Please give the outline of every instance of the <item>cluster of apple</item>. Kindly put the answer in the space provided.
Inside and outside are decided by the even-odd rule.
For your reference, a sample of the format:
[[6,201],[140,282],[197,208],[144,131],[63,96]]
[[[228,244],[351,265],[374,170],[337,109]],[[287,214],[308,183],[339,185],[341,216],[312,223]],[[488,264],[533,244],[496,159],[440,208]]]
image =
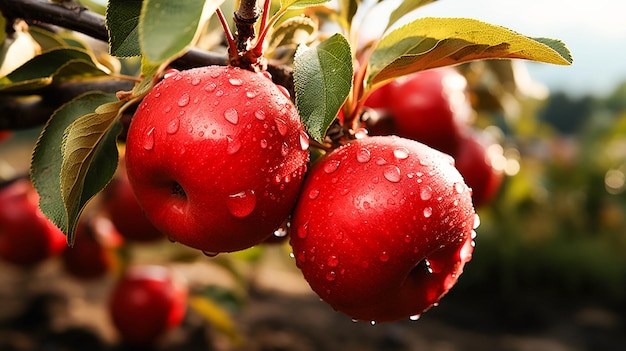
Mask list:
[[[117,252],[124,241],[149,242],[164,238],[145,217],[134,197],[124,173],[120,172],[104,192],[102,209],[109,215],[105,216],[100,214],[86,217],[79,222],[73,247],[68,247],[65,236],[41,211],[38,206],[39,196],[28,179],[20,178],[6,184],[0,188],[0,259],[17,267],[32,268],[47,260],[58,258],[63,269],[72,276],[81,280],[94,280],[121,269]],[[112,321],[125,343],[136,345],[146,345],[154,342],[167,331],[179,325],[183,318],[186,307],[187,287],[167,267],[136,265],[122,271],[111,293],[108,306]]]
[[472,125],[473,110],[468,94],[468,81],[455,67],[443,67],[411,74],[393,81],[374,91],[364,103],[371,111],[366,122],[371,135],[396,135],[419,141],[454,157],[456,166],[471,189],[474,206],[479,207],[490,203],[497,194],[503,178],[504,158],[502,148],[492,136]]
[[296,264],[314,291],[334,308],[356,319],[376,322],[415,318],[432,306],[453,286],[473,251],[474,230],[478,223],[472,202],[471,191],[454,165],[452,157],[414,140],[392,136],[353,138],[313,162],[309,161],[309,139],[297,110],[285,89],[273,83],[266,71],[257,73],[231,66],[210,66],[181,71],[170,70],[142,101],[132,119],[127,133],[125,158],[128,177],[136,196],[151,222],[172,241],[203,251],[207,256],[240,250],[265,242],[278,230],[282,235],[287,227]]

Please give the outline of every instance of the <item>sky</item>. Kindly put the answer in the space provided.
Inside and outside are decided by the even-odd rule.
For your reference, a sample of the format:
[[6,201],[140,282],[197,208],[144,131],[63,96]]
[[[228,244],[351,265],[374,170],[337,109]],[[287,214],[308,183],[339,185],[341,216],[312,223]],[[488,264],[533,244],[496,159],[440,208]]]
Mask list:
[[551,92],[561,91],[576,96],[589,94],[599,96],[609,93],[620,83],[626,81],[626,2],[618,0],[596,0],[592,1],[572,0],[440,0],[417,10],[413,15],[444,17],[468,17],[503,26],[530,37],[546,37],[563,40],[572,53],[575,62],[570,66],[560,66],[537,63],[526,63],[531,77],[547,85]]

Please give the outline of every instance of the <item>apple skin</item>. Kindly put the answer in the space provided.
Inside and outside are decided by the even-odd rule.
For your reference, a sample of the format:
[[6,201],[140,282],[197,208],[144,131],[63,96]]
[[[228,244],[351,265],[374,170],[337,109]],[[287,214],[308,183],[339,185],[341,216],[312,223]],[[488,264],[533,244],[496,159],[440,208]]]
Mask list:
[[59,254],[67,247],[65,235],[42,213],[38,206],[39,196],[29,179],[18,179],[0,189],[0,257],[6,261],[20,266],[30,267]]
[[92,280],[104,277],[118,266],[118,259],[114,249],[122,245],[123,240],[121,235],[110,220],[104,217],[95,217],[87,219],[81,219],[77,227],[74,245],[63,251],[61,255],[63,269],[72,276],[81,280]]
[[[443,67],[417,72],[397,79],[380,87],[371,93],[367,99],[365,105],[378,111],[382,116],[381,121],[385,123],[392,123],[395,130],[392,134],[419,141],[448,154],[455,154],[458,148],[458,141],[465,127],[469,124],[472,113],[472,108],[467,93],[467,81],[464,76],[452,67]],[[377,135],[376,125],[370,125],[371,135]],[[389,133],[390,127],[380,128],[384,133]],[[386,121],[384,117],[391,117],[392,121]]]
[[467,184],[472,190],[472,196],[475,207],[480,207],[491,203],[498,193],[504,178],[504,170],[496,167],[496,158],[504,158],[501,147],[497,147],[497,142],[480,130],[470,128],[461,138],[458,153],[454,155],[456,162],[456,167],[463,176]]
[[112,322],[124,342],[130,345],[146,347],[153,345],[170,330],[180,325],[186,314],[188,291],[187,283],[179,277],[175,275],[173,271],[163,266],[151,265],[138,265],[129,268],[114,286],[110,296],[108,308]]
[[313,290],[336,310],[340,311],[355,319],[379,322],[399,320],[418,315],[432,306],[453,286],[472,254],[475,213],[469,189],[454,165],[451,157],[416,141],[393,136],[359,138],[329,153],[310,169],[292,219],[291,244],[297,265]]
[[127,138],[126,157],[127,173],[136,197],[152,223],[172,240],[211,254],[241,250],[257,244],[268,238],[284,221],[292,210],[300,190],[308,162],[308,139],[297,111],[290,99],[265,75],[229,66],[209,66],[169,74],[148,94],[137,110],[131,122]]
[[157,241],[165,237],[150,221],[141,207],[134,194],[126,173],[126,169],[123,157],[120,161],[116,175],[103,191],[103,205],[110,219],[122,236],[126,239],[130,241],[146,243]]

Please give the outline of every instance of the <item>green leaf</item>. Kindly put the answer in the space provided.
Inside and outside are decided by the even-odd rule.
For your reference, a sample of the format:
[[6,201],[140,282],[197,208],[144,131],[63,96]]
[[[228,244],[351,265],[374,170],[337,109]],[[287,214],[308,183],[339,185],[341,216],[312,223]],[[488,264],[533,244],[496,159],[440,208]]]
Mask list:
[[345,23],[351,23],[354,16],[359,8],[361,1],[359,0],[338,0],[339,14],[345,21]]
[[80,215],[89,200],[104,188],[114,175],[118,163],[117,136],[121,131],[121,124],[117,120],[118,112],[126,101],[113,101],[97,107],[93,113],[80,117],[69,125],[64,132],[61,148],[62,158],[60,177],[61,194],[66,211],[68,243],[73,243],[75,229]]
[[180,55],[192,44],[201,28],[201,24],[213,13],[224,0],[180,0],[176,1],[162,0],[144,0],[139,21],[139,40],[142,53],[151,64],[158,64],[170,60]]
[[[21,91],[40,88],[52,84],[54,76],[61,75],[66,78],[72,75],[104,75],[105,73],[98,68],[91,57],[86,51],[73,48],[56,48],[36,56],[6,76],[0,79],[0,92],[17,91]],[[73,63],[77,63],[78,67],[72,67]]]
[[437,0],[404,0],[391,14],[386,29],[387,29],[396,22],[402,17],[410,12],[415,10],[418,8],[436,1]]
[[320,5],[330,1],[331,0],[280,0],[281,9],[285,9],[290,8],[294,9],[297,8],[303,8],[307,7]]
[[[40,196],[39,204],[42,211],[47,217],[65,233],[68,233],[68,221],[60,187],[61,182],[60,177],[63,159],[62,144],[64,132],[68,126],[80,117],[94,113],[97,107],[117,100],[116,95],[96,92],[92,92],[80,96],[62,106],[53,114],[44,127],[35,146],[32,158],[30,174],[34,185]],[[106,178],[105,174],[100,176]]]
[[[6,20],[2,13],[0,11],[0,28],[6,28]],[[5,30],[1,30],[0,33],[0,43],[4,42],[4,41],[6,38],[6,32]]]
[[155,76],[160,71],[161,65],[157,64],[153,64],[149,62],[142,56],[141,65],[141,74],[143,78],[142,81],[137,84],[133,90],[133,96],[141,96],[149,92],[154,85],[156,81]]
[[110,54],[120,57],[126,57],[139,56],[141,53],[139,42],[139,32],[138,28],[142,5],[143,0],[109,0],[106,13],[106,24],[109,34]]
[[311,136],[318,141],[322,141],[328,128],[335,118],[351,89],[353,72],[351,49],[347,39],[342,35],[337,33],[313,48],[306,48],[302,45],[295,58],[294,78],[295,88],[295,99],[298,110]]
[[275,28],[273,29],[270,42],[269,43],[265,53],[272,52],[276,49],[282,46],[291,46],[296,47],[300,44],[305,43],[310,41],[310,37],[316,32],[317,27],[314,21],[308,17],[300,16],[296,16],[287,19]]
[[411,73],[422,70],[476,60],[489,59],[523,59],[553,64],[568,65],[572,63],[570,52],[561,41],[543,38],[535,39],[520,34],[503,27],[482,22],[474,19],[458,18],[429,18],[418,19],[392,31],[380,40],[369,61],[366,82],[371,86]]

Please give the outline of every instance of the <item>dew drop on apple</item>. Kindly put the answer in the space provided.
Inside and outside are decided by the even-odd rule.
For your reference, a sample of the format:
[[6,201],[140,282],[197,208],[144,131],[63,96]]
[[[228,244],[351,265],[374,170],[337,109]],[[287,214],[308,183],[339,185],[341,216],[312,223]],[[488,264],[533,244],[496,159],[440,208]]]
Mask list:
[[227,154],[231,155],[237,153],[240,149],[242,145],[241,141],[230,136],[227,136]]
[[420,319],[421,315],[420,314],[416,314],[411,316],[408,318],[412,321],[416,321]]
[[143,140],[143,148],[148,151],[153,149],[154,147],[155,140],[154,135],[154,127],[151,127],[146,133]]
[[225,111],[224,112],[224,118],[229,122],[234,125],[236,125],[238,122],[238,114],[237,110],[233,108],[230,108]]
[[252,213],[256,206],[256,196],[253,190],[246,190],[228,196],[226,200],[226,204],[229,211],[233,216],[241,218],[248,216]]
[[463,193],[465,189],[465,185],[461,183],[455,183],[454,186],[455,191],[459,194],[461,194]]
[[432,216],[432,213],[433,211],[431,207],[425,207],[423,210],[423,214],[425,218],[428,218]]
[[190,97],[188,93],[184,93],[180,98],[177,103],[179,107],[184,107],[189,104],[190,98]]
[[473,228],[474,230],[478,228],[480,225],[481,224],[479,215],[476,212],[474,215],[474,219]]
[[328,266],[333,268],[338,266],[339,262],[338,256],[332,255],[328,258],[327,263]]
[[426,185],[420,188],[420,197],[423,201],[427,201],[428,200],[432,197],[432,192],[433,192],[431,187],[427,185]]
[[247,90],[246,92],[246,96],[250,99],[251,99],[255,98],[258,94],[257,91],[253,90]]
[[379,259],[382,262],[388,262],[390,258],[390,254],[385,251],[384,251],[380,254]]
[[282,119],[277,117],[275,120],[276,127],[278,131],[281,136],[285,136],[287,133],[287,129],[288,129],[286,121]]
[[169,134],[174,134],[178,131],[180,122],[178,118],[175,118],[169,122],[166,128],[166,132]]
[[287,229],[282,227],[277,229],[273,232],[273,235],[278,238],[282,238],[286,236],[287,234]]
[[370,161],[371,157],[371,154],[369,150],[365,148],[361,148],[357,153],[356,157],[358,162],[362,163],[366,163]]
[[203,255],[204,255],[208,257],[215,257],[220,253],[218,252],[202,251]]
[[268,143],[266,139],[262,139],[260,142],[260,145],[262,149],[263,149],[267,148],[268,144]]
[[207,92],[214,92],[217,87],[217,86],[214,82],[210,82],[204,86],[204,90]]
[[266,113],[262,110],[256,110],[254,114],[257,119],[261,121],[265,120],[266,118]]
[[401,173],[400,169],[396,166],[394,165],[390,165],[384,169],[383,176],[389,181],[395,183],[399,182],[401,179]]
[[308,135],[304,131],[300,131],[299,138],[301,150],[304,151],[308,150],[310,144]]
[[164,77],[164,78],[168,78],[173,76],[179,73],[179,70],[175,69],[169,69],[165,72]]
[[309,199],[314,200],[319,197],[320,191],[319,189],[314,189],[310,191],[308,195]]
[[286,142],[283,142],[282,146],[281,144],[281,155],[284,157],[288,155],[289,151],[289,146]]
[[191,85],[196,86],[200,84],[201,83],[201,79],[198,77],[193,77],[191,80]]
[[300,226],[297,230],[297,236],[301,239],[306,239],[308,236],[308,231],[309,231],[308,227],[308,223],[303,224],[305,225]]
[[336,278],[336,272],[334,271],[329,271],[326,275],[326,279],[329,281],[334,281]]
[[369,322],[371,323],[370,324],[373,326],[375,326],[377,322],[373,320]]
[[340,161],[338,160],[330,160],[324,164],[323,169],[325,173],[330,174],[334,172],[338,169],[340,165]]
[[228,80],[231,85],[235,86],[239,86],[243,85],[243,80],[239,78],[229,78]]
[[398,159],[401,160],[407,159],[409,156],[409,152],[406,148],[402,147],[398,148],[393,151],[394,156]]

